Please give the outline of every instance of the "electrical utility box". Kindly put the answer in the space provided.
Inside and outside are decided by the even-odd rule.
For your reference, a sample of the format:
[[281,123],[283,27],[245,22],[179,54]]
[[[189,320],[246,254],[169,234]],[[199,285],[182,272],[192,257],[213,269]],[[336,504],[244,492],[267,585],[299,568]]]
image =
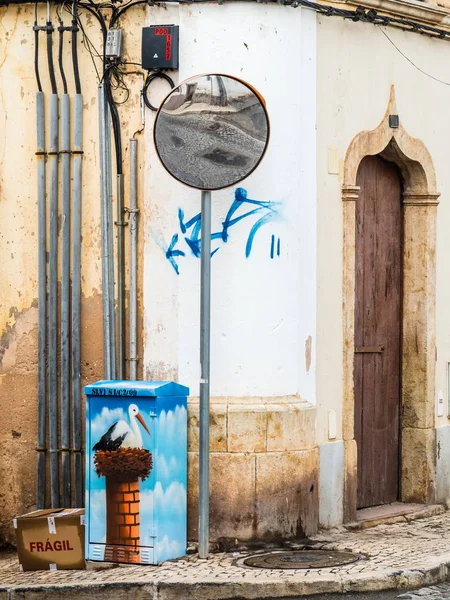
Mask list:
[[85,387],[86,401],[86,560],[142,564],[156,564],[186,554],[187,422],[187,404],[188,388],[173,382],[143,381],[101,381]]
[[174,70],[178,69],[179,61],[179,26],[171,25],[154,25],[142,29],[142,67],[147,70],[164,70],[169,69]]
[[107,35],[105,47],[105,56],[111,58],[121,58],[122,42],[122,30],[118,28],[112,28],[107,31]]

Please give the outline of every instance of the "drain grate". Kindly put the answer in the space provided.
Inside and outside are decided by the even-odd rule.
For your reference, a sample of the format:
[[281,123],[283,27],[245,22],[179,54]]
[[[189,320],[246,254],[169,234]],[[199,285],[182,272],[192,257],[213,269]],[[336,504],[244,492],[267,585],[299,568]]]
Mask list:
[[264,554],[254,555],[243,560],[244,565],[256,568],[275,569],[314,569],[334,567],[349,564],[357,561],[360,557],[351,552],[319,550],[303,550],[299,551],[277,551]]

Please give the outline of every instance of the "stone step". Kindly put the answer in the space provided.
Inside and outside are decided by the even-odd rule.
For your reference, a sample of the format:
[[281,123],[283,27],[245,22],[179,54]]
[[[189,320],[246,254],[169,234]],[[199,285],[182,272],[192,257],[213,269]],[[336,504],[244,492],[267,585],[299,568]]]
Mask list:
[[432,517],[444,513],[446,509],[443,505],[430,505],[399,503],[392,503],[392,504],[380,506],[359,510],[357,516],[357,521],[350,523],[344,525],[344,528],[350,531],[360,530],[375,527],[379,525],[391,524],[412,521]]

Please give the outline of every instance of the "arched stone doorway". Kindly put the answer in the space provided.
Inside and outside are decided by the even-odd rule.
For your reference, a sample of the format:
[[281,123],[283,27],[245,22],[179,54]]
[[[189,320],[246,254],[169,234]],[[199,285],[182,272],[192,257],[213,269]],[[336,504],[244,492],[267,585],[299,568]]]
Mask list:
[[439,194],[436,189],[435,171],[430,154],[421,140],[411,137],[398,121],[394,89],[392,85],[388,107],[382,122],[375,130],[361,132],[352,141],[345,156],[342,192],[343,207],[343,435],[345,446],[345,467],[344,518],[347,522],[355,520],[357,499],[357,451],[354,433],[355,396],[354,391],[355,311],[355,205],[360,190],[356,183],[358,168],[364,157],[377,155],[397,165],[400,169],[404,184],[402,199],[404,209],[402,350],[401,357],[402,383],[400,425],[401,432],[400,499],[405,502],[433,503],[435,492],[435,363],[436,358],[435,329],[436,214]]

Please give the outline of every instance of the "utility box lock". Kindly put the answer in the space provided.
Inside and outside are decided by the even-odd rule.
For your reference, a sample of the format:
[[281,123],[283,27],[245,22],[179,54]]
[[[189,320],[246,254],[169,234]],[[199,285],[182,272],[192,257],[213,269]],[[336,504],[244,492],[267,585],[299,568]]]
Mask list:
[[179,26],[171,25],[154,25],[142,29],[142,67],[147,70],[178,69],[179,59]]

